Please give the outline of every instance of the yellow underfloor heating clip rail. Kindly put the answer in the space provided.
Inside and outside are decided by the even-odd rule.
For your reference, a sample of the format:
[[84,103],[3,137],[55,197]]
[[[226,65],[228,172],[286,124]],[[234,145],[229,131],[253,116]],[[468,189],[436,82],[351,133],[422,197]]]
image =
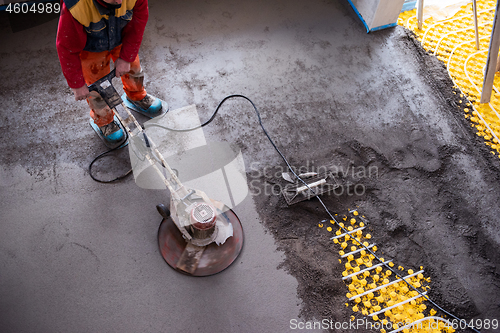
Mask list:
[[[371,319],[373,323],[369,326],[379,330],[383,333],[395,333],[399,332],[408,333],[422,332],[433,333],[448,333],[455,332],[452,322],[445,318],[435,316],[437,312],[434,308],[428,309],[425,296],[429,289],[430,277],[425,278],[423,266],[417,271],[410,269],[403,275],[404,268],[399,265],[398,270],[402,272],[398,278],[387,266],[394,267],[392,260],[378,259],[366,249],[374,252],[378,251],[377,244],[370,243],[372,236],[365,232],[367,220],[355,210],[351,210],[347,215],[343,216],[340,227],[330,239],[341,248],[339,261],[344,264],[345,269],[342,275],[348,289],[347,297],[349,301],[345,306],[352,306],[353,311]],[[323,220],[318,226],[333,233],[334,221]],[[353,315],[350,320],[356,320]],[[341,228],[347,229],[345,233]]]

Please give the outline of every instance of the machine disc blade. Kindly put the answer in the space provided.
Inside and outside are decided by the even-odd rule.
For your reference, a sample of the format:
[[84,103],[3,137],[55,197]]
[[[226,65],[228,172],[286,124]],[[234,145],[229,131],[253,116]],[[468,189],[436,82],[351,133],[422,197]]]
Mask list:
[[178,262],[187,244],[171,218],[163,219],[158,232],[158,238],[160,251],[162,256],[170,267],[182,273],[193,276],[209,276],[220,272],[231,265],[238,256],[241,251],[243,243],[243,232],[241,223],[238,217],[232,210],[228,209],[219,216],[225,219],[232,224],[233,230],[233,236],[228,238],[225,243],[219,246],[214,243],[209,244],[204,250],[197,267],[192,275],[176,268]]

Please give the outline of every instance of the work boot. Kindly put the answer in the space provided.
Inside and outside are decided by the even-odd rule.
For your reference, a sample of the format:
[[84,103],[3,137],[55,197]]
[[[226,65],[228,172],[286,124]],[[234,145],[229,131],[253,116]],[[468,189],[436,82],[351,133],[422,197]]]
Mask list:
[[[122,99],[126,107],[135,111],[148,117],[153,118],[167,111],[168,111],[168,105],[160,99],[155,97],[148,94],[140,101],[134,101],[130,100],[126,94],[122,94]],[[163,110],[162,104],[166,104],[166,110]]]
[[117,133],[120,129],[120,128],[114,121],[110,123],[99,128],[103,134],[104,137],[114,138],[114,136],[121,134],[123,133]]
[[90,118],[90,124],[94,130],[98,135],[104,142],[106,146],[110,148],[114,148],[120,146],[125,140],[125,135],[123,129],[119,125],[118,120],[115,116],[112,122],[106,125],[99,127],[95,124],[92,118]]

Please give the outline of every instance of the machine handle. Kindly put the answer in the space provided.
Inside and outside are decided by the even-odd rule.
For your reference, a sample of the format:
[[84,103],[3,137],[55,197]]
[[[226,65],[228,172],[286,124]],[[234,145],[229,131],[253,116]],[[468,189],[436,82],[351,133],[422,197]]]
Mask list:
[[[113,69],[110,73],[104,76],[88,86],[89,91],[95,91],[99,92],[99,87],[101,87],[101,84],[105,82],[106,81],[110,83],[112,83],[112,80],[115,76],[116,78],[116,69]],[[104,84],[105,86],[107,85],[105,84]]]
[[113,69],[110,73],[106,75],[92,84],[88,86],[89,91],[96,91],[104,100],[108,106],[112,109],[118,105],[122,104],[122,100],[118,93],[115,89],[112,83],[112,79],[116,76],[116,69]]

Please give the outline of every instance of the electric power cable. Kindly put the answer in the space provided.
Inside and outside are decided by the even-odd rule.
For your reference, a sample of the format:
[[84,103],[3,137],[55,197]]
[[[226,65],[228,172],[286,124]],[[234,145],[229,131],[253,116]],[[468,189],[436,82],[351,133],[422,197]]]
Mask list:
[[[227,96],[219,102],[219,103],[215,110],[207,121],[197,126],[191,128],[185,129],[176,129],[155,123],[145,124],[145,128],[156,127],[176,132],[186,132],[195,130],[203,127],[211,123],[214,119],[223,103],[229,99],[237,97],[243,98],[249,101],[254,107],[256,109],[255,105],[254,104],[250,99],[243,95],[237,94],[233,94]],[[167,113],[166,113],[161,116],[155,119],[160,119],[160,117],[164,117]]]
[[[254,103],[248,98],[242,95],[232,95],[235,96],[242,97],[250,102],[254,108],[258,118],[260,126],[270,142],[275,149],[281,157],[287,166],[294,176],[308,188],[315,196],[331,219],[333,221],[346,233],[348,234],[348,230],[344,227],[336,220],[323,201],[309,185],[301,178],[297,175],[282,152],[279,149],[273,141],[267,131],[263,125],[260,114]],[[406,283],[409,287],[417,292],[422,297],[423,297],[442,312],[456,319],[460,322],[464,321],[447,311],[430,299],[427,295],[423,293],[412,285],[403,277],[396,271],[392,268],[377,255],[367,246],[360,242],[356,242],[360,245],[363,246],[365,250],[371,254],[397,277]],[[465,322],[468,328],[475,332],[480,333],[479,331]]]
[[[341,229],[348,234],[348,230],[338,222],[322,200],[317,194],[317,192],[306,183],[293,169],[284,155],[275,144],[263,124],[260,113],[252,100],[245,96],[240,94],[227,95],[224,99],[223,98],[209,119],[200,125],[187,129],[175,129],[165,126],[157,124],[147,124],[146,128],[153,127],[157,127],[171,131],[182,132],[187,132],[201,128],[211,123],[214,119],[223,103],[232,98],[242,98],[248,101],[253,107],[258,119],[259,124],[269,141],[285,163],[287,167],[299,182],[303,183],[314,195],[318,200],[332,221]],[[441,307],[411,284],[402,276],[385,262],[367,246],[358,241],[356,242],[372,255],[398,278],[405,282],[408,286],[428,301],[439,310],[462,323],[464,320],[459,318]],[[89,166],[89,172],[93,180],[104,183],[109,183],[126,177],[132,170],[129,171],[125,174],[110,181],[103,181],[95,178],[90,171],[92,164],[101,157],[115,150],[123,148],[126,145],[123,145],[103,153],[96,157]],[[478,333],[480,332],[465,322],[468,328]]]
[[124,131],[126,136],[123,144],[114,148],[108,150],[100,154],[93,159],[89,165],[88,170],[90,177],[95,181],[101,183],[111,183],[122,179],[128,176],[132,171],[132,169],[129,170],[125,173],[110,180],[105,180],[97,178],[92,172],[92,167],[96,161],[100,159],[108,154],[112,152],[117,151],[127,146],[128,144],[128,139],[129,137],[127,131]]
[[[239,97],[247,99],[252,105],[256,108],[252,101],[246,97],[238,94],[226,96],[218,105],[208,120],[201,124],[197,126],[191,128],[183,129],[176,129],[154,123],[148,124],[143,125],[143,129],[146,130],[146,128],[154,127],[158,127],[167,130],[177,132],[187,132],[195,130],[203,127],[211,123],[214,119],[223,103],[230,98]],[[102,183],[111,183],[123,179],[132,173],[132,169],[131,169],[125,173],[110,180],[105,180],[99,179],[92,174],[92,167],[95,162],[110,153],[117,150],[124,148],[128,143],[128,133],[126,133],[126,143],[118,147],[111,149],[100,154],[93,159],[90,164],[88,170],[91,178],[95,181]],[[168,113],[164,113],[162,116],[161,116],[154,119],[160,119]]]

